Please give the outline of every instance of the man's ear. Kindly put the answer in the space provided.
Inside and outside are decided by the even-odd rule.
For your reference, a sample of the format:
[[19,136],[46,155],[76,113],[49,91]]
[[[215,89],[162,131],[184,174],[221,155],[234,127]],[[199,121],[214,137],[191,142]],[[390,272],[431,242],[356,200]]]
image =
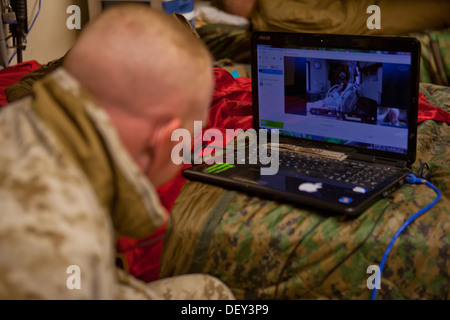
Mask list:
[[179,141],[171,141],[171,136],[176,129],[182,128],[182,122],[180,118],[175,118],[160,126],[150,139],[149,137],[148,146],[151,151],[151,155],[150,162],[146,170],[146,174],[156,187],[157,186],[163,184],[165,180],[174,175],[174,168],[175,164],[172,162],[171,157],[172,150]]
[[171,137],[173,132],[177,129],[182,128],[182,123],[181,119],[177,118],[174,118],[169,121],[158,127],[156,131],[154,133],[153,137],[151,137],[148,144],[151,149],[157,149],[163,146],[167,145],[168,142],[171,142]]

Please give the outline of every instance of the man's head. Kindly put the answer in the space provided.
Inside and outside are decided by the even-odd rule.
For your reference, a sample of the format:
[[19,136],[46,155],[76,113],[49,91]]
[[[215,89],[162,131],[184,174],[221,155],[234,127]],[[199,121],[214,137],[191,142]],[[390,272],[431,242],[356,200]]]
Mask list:
[[205,46],[174,18],[143,5],[117,5],[106,11],[86,27],[78,40],[64,61],[64,66],[97,100],[100,105],[106,110],[115,126],[124,145],[140,167],[155,185],[159,186],[170,180],[180,170],[170,159],[171,151],[176,142],[171,141],[171,134],[177,128],[187,128],[192,134],[194,119],[206,122],[213,86],[213,80],[210,56]]
[[385,117],[384,121],[393,124],[397,124],[399,120],[400,112],[401,111],[397,108],[389,108],[389,109]]

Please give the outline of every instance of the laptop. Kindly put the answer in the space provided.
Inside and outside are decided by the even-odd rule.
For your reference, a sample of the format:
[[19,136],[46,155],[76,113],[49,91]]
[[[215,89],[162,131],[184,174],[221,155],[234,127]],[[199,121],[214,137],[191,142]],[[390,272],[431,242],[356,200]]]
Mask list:
[[[332,213],[359,215],[380,198],[388,195],[404,183],[404,179],[416,157],[418,99],[420,43],[414,38],[378,36],[362,36],[265,32],[254,32],[251,38],[252,57],[251,68],[252,76],[253,128],[256,133],[257,149],[266,148],[267,154],[278,155],[276,171],[267,174],[268,164],[258,161],[236,162],[239,148],[235,148],[235,155],[224,160],[195,165],[183,171],[183,177],[212,184],[268,199]],[[263,133],[267,138],[267,143],[261,144]],[[250,154],[250,147],[240,148]],[[246,143],[250,144],[251,135],[247,135]]]

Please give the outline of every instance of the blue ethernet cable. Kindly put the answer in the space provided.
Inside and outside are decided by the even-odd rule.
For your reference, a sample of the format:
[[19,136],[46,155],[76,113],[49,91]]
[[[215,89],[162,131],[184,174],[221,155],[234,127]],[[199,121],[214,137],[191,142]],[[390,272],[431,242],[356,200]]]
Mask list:
[[[440,200],[441,196],[441,192],[433,185],[428,181],[424,179],[419,178],[412,174],[408,174],[406,178],[406,182],[413,184],[425,184],[436,192],[437,196],[432,202],[407,219],[397,231],[392,238],[385,251],[380,264],[379,268],[379,272],[376,278],[376,283],[378,284],[381,278],[381,275],[387,259],[392,248],[395,242],[402,232],[417,218],[429,210]],[[375,300],[377,291],[376,286],[372,290],[371,300]]]

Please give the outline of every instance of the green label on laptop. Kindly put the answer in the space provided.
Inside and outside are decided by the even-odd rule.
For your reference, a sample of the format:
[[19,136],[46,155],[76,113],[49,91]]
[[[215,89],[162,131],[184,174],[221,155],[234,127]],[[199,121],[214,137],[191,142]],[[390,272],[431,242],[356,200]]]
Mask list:
[[267,120],[261,120],[261,126],[268,127],[276,128],[280,129],[284,129],[284,123],[282,122]]
[[217,163],[219,164],[214,164],[214,165],[204,170],[204,172],[209,173],[218,173],[223,172],[235,167],[235,165],[223,163]]

